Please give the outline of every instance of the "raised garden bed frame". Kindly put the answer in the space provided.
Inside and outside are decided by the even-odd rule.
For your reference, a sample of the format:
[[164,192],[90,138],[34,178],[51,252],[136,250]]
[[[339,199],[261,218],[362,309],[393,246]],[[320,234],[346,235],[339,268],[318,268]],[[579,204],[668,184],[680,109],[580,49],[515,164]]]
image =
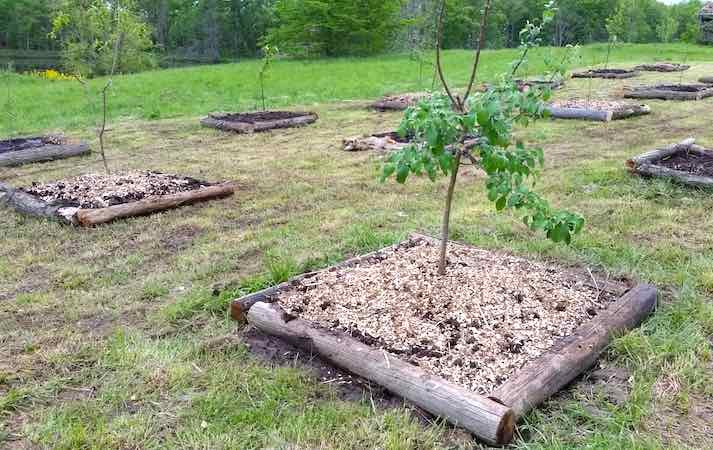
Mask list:
[[713,150],[706,149],[695,144],[695,139],[690,138],[678,143],[648,152],[630,159],[626,164],[631,173],[647,177],[653,177],[669,179],[680,184],[702,188],[713,188],[713,177],[695,175],[684,171],[672,169],[657,163],[665,158],[684,152],[696,154],[701,154],[702,152],[713,153]]
[[230,120],[229,117],[232,113],[212,113],[205,117],[199,122],[205,127],[214,128],[223,131],[228,131],[240,134],[244,134],[269,131],[275,129],[281,129],[306,126],[315,122],[318,120],[318,115],[313,112],[303,112],[293,117],[273,120],[267,120],[251,122],[245,122]]
[[670,89],[666,89],[668,85],[644,86],[625,89],[624,98],[641,99],[653,99],[668,100],[691,101],[696,101],[713,96],[713,86],[702,84],[689,84],[683,86],[693,86],[702,89],[694,92],[681,91]]
[[628,105],[624,108],[605,110],[591,109],[585,108],[563,107],[547,106],[547,110],[552,118],[565,119],[576,119],[594,121],[609,122],[613,120],[621,120],[633,117],[650,114],[652,109],[647,105]]
[[662,72],[666,73],[677,72],[682,72],[688,70],[691,66],[686,64],[672,63],[649,63],[647,64],[642,64],[635,67],[634,66],[634,70],[639,71]]
[[235,189],[234,184],[229,182],[217,184],[200,189],[167,195],[153,196],[138,201],[101,208],[91,209],[52,205],[33,195],[0,182],[0,203],[5,203],[21,214],[58,221],[62,223],[84,227],[89,227],[107,223],[119,219],[142,216],[191,204],[227,197],[233,195]]
[[[370,104],[369,108],[380,112],[395,111],[405,111],[408,107],[413,106],[420,100],[428,98],[429,94],[425,93],[406,93],[408,94],[396,95],[386,95],[381,99]],[[404,99],[408,97],[412,97],[410,101]]]
[[572,78],[590,78],[613,79],[626,79],[636,77],[640,75],[640,72],[634,70],[622,72],[613,72],[602,71],[602,69],[593,69],[582,72],[577,72],[572,74]]
[[[68,143],[59,144],[47,143],[43,146],[19,150],[0,153],[0,167],[6,167],[17,166],[32,163],[50,161],[78,156],[86,155],[91,152],[90,148],[87,144],[82,142],[76,143]],[[51,142],[52,140],[50,136],[40,136],[36,137],[23,137],[14,139],[40,139],[44,141]]]
[[[657,291],[653,286],[641,284],[628,291],[596,317],[583,324],[570,336],[563,339],[547,352],[524,367],[487,396],[479,395],[465,388],[432,375],[386,351],[367,346],[344,333],[324,329],[308,321],[296,318],[286,313],[277,303],[277,294],[298,281],[315,276],[319,271],[301,275],[287,282],[235,300],[231,303],[230,314],[233,319],[250,324],[263,332],[286,340],[299,347],[316,354],[325,360],[347,371],[374,382],[436,416],[465,429],[490,445],[506,445],[512,440],[516,422],[593,365],[614,336],[637,327],[656,307]],[[352,267],[387,249],[382,250],[353,258],[338,264],[335,268]],[[437,240],[428,236],[412,235],[409,239]]]

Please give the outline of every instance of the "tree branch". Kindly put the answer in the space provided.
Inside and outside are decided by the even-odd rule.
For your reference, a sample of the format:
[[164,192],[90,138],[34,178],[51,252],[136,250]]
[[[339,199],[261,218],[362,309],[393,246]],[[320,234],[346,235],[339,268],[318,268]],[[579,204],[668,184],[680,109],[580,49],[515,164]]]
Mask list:
[[491,0],[486,0],[484,10],[481,19],[479,36],[475,58],[469,84],[463,99],[463,104],[464,106],[471,93],[476,77],[482,49],[484,45],[487,21],[491,6]]
[[445,79],[443,72],[441,60],[441,49],[443,37],[443,23],[446,7],[446,0],[442,0],[437,23],[436,46],[436,62],[437,72],[444,88],[447,94],[455,108],[462,110],[462,106],[457,98],[454,97]]

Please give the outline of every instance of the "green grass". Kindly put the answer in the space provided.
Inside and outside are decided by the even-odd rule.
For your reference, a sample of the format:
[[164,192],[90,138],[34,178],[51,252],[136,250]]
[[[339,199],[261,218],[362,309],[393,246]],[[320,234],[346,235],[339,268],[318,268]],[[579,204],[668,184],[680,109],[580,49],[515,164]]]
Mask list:
[[[282,94],[299,85],[283,103],[311,103],[321,119],[310,127],[241,137],[199,127],[195,117],[221,99],[228,106],[229,73],[242,66],[194,68],[121,77],[116,89],[124,89],[122,109],[107,136],[113,170],[150,168],[213,180],[234,179],[239,187],[235,197],[86,230],[75,229],[2,211],[0,226],[0,448],[284,448],[393,449],[474,448],[478,444],[461,432],[439,423],[423,423],[409,407],[373,407],[368,390],[362,399],[345,401],[333,385],[320,383],[299,360],[281,367],[255,356],[245,344],[241,327],[226,317],[230,298],[262,289],[300,272],[313,270],[397,241],[414,231],[438,231],[445,185],[417,179],[405,186],[376,181],[379,155],[343,152],[339,145],[344,137],[388,129],[398,124],[400,114],[376,114],[353,102],[322,103],[332,97],[295,68],[332,66],[374,77],[339,79],[338,72],[313,72],[345,88],[336,98],[368,98],[387,90],[412,89],[411,71],[396,72],[404,58],[280,63],[296,77],[281,84]],[[713,242],[710,237],[712,193],[629,176],[623,165],[627,157],[694,135],[704,145],[713,146],[709,101],[685,103],[651,101],[651,116],[608,124],[545,120],[517,133],[524,141],[542,144],[548,161],[538,188],[558,205],[584,214],[588,226],[570,247],[557,246],[525,228],[514,213],[497,214],[485,198],[482,176],[466,168],[454,204],[453,237],[485,248],[504,249],[532,258],[580,265],[657,284],[661,292],[659,311],[639,329],[615,340],[601,363],[629,371],[624,401],[613,401],[585,380],[576,382],[528,417],[514,446],[521,449],[713,448],[713,302]],[[21,123],[29,130],[79,125],[88,118],[69,92],[75,86],[23,80],[23,109],[35,118]],[[102,170],[98,155],[0,170],[0,178],[17,186]],[[713,58],[702,47],[639,47],[619,49],[627,64],[654,58],[682,60],[686,50],[693,68],[682,75],[685,82],[713,72]],[[181,93],[178,103],[165,102],[175,119],[145,121],[135,109],[158,82]],[[557,96],[617,97],[622,82],[571,80]],[[625,83],[651,83],[676,79],[680,75],[646,74]],[[46,88],[63,98],[62,110],[47,110]],[[364,69],[381,65],[395,71],[387,77]],[[450,64],[469,58],[467,53],[449,52]],[[221,80],[218,91],[194,80]],[[90,138],[90,132],[83,126],[69,130]],[[401,81],[386,86],[382,80],[399,76]],[[322,99],[304,100],[312,91]],[[215,295],[214,284],[226,287]]]
[[[110,114],[114,120],[140,119],[150,120],[203,115],[213,111],[254,109],[259,105],[257,79],[260,61],[247,60],[242,63],[166,70],[116,77],[110,95]],[[385,93],[421,90],[431,87],[430,78],[419,85],[417,64],[406,55],[390,55],[370,58],[340,58],[321,60],[285,60],[274,62],[267,85],[268,104],[272,107],[280,107],[359,99],[372,99]],[[97,120],[81,85],[74,81],[47,82],[30,78],[0,73],[0,131],[0,135],[14,135],[51,129],[60,130],[89,126]],[[623,45],[612,53],[611,63],[630,63],[657,60],[713,60],[713,48],[679,44]],[[449,80],[456,85],[465,85],[473,52],[456,50],[445,52],[444,63]],[[506,70],[517,55],[517,50],[485,51],[480,72],[481,79],[490,79]],[[589,45],[582,48],[582,66],[602,64],[606,53],[606,45]],[[531,64],[522,73],[537,74],[543,70],[542,54],[550,50],[540,49],[530,57]],[[96,94],[105,83],[104,79],[90,80],[91,90]]]

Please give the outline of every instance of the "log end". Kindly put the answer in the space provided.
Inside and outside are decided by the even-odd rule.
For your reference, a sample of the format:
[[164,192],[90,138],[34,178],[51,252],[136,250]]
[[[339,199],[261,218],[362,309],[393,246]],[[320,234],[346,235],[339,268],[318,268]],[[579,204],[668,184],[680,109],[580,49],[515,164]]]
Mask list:
[[231,302],[230,307],[230,317],[234,320],[242,324],[247,323],[247,313],[249,309],[245,309],[240,299],[236,299]]
[[495,444],[499,446],[504,446],[509,444],[512,440],[514,436],[515,427],[516,423],[516,416],[513,410],[510,409],[502,418],[497,428],[496,436],[496,440]]

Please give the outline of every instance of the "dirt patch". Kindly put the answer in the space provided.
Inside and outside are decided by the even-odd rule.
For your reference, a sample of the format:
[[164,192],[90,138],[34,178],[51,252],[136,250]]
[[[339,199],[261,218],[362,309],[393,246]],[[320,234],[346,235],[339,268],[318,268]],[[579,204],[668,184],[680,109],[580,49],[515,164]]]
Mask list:
[[708,152],[704,154],[699,154],[687,152],[680,152],[668,157],[660,160],[655,164],[675,170],[689,173],[695,175],[702,176],[713,177],[713,152]]
[[541,355],[583,323],[589,320],[619,297],[612,292],[594,287],[592,279],[558,267],[451,243],[449,251],[449,268],[446,276],[437,276],[438,245],[426,240],[416,239],[380,253],[369,261],[355,267],[330,270],[304,280],[279,295],[278,302],[290,313],[327,328],[343,331],[366,343],[389,351],[433,374],[441,376],[481,394],[488,394],[523,366]]
[[291,119],[304,116],[306,114],[301,112],[281,111],[265,111],[261,112],[241,113],[232,113],[219,116],[221,120],[254,124],[260,122],[264,122],[280,120]]
[[96,208],[101,208],[138,201],[151,196],[166,195],[196,190],[213,184],[198,180],[194,178],[148,171],[150,172],[128,172],[108,175],[104,174],[89,174],[44,184],[34,183],[25,191],[38,197],[50,204],[71,206],[89,209]]
[[40,148],[46,145],[63,145],[67,143],[66,139],[62,136],[41,136],[37,137],[20,138],[5,140],[0,140],[0,154],[23,150],[27,150],[36,148]]

